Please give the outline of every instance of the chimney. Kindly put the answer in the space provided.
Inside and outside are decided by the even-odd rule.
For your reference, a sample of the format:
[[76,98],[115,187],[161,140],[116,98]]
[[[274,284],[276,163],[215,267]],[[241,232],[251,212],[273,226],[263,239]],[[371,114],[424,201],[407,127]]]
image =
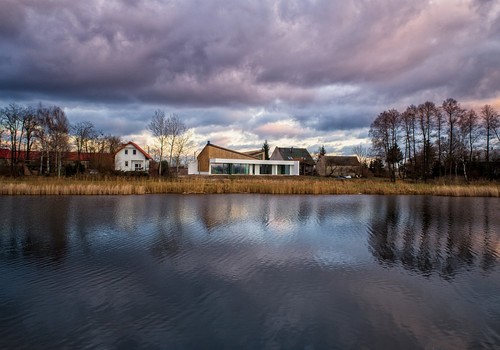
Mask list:
[[208,145],[210,145],[210,141],[208,139],[207,144]]

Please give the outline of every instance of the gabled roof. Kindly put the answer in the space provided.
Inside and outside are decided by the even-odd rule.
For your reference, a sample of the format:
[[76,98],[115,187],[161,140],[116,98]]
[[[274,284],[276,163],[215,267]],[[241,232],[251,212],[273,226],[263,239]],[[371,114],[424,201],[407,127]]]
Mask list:
[[152,157],[139,146],[135,143],[130,141],[130,142],[127,143],[122,145],[115,153],[115,155],[120,151],[125,148],[129,145],[131,145],[141,152],[145,157],[147,159],[152,160]]
[[242,152],[245,154],[253,157],[260,160],[264,159],[264,151],[262,149],[258,149],[260,150],[255,150]]
[[315,163],[309,152],[305,148],[287,147],[286,148],[280,147],[276,147],[275,151],[279,153],[283,160],[297,160],[305,163],[314,165]]
[[[212,147],[217,148],[221,150],[229,152],[242,156],[246,157],[250,159],[255,159],[255,157],[253,157],[247,154],[233,150],[219,146],[215,145],[211,143],[207,143],[204,149],[207,147]],[[203,153],[203,150],[202,151]]]
[[324,156],[320,159],[322,159],[325,164],[325,165],[346,166],[358,166],[361,164],[356,156]]

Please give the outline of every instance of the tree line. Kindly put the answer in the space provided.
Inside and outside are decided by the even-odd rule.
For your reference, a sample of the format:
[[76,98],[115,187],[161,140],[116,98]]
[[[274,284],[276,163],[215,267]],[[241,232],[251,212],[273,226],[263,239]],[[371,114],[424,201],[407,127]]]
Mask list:
[[[64,166],[65,155],[71,150],[76,151],[77,157],[75,167],[72,172],[77,174],[85,170],[81,162],[82,154],[91,154],[95,164],[91,165],[99,170],[110,170],[114,168],[103,155],[113,154],[121,147],[123,142],[120,137],[99,131],[91,121],[84,121],[73,124],[70,123],[64,110],[58,106],[45,106],[40,103],[36,106],[26,106],[12,103],[5,107],[0,109],[0,149],[6,148],[10,149],[10,175],[16,175],[20,173],[19,164],[29,165],[32,171],[35,163],[39,174],[55,174],[59,176],[69,172],[68,165]],[[177,169],[193,146],[191,141],[192,133],[178,116],[174,114],[167,116],[163,111],[157,110],[146,128],[152,135],[155,141],[151,152],[159,164],[159,174],[164,174],[168,167],[175,165]]]
[[392,109],[381,112],[371,124],[369,134],[371,139],[373,156],[372,167],[385,166],[388,170],[393,181],[398,177],[428,180],[432,177],[451,176],[463,176],[467,182],[471,177],[492,179],[500,176],[498,147],[500,143],[500,117],[497,111],[490,105],[485,105],[478,110],[463,108],[459,102],[452,98],[448,98],[438,105],[433,102],[428,101],[418,105],[410,105],[403,111]]
[[[123,144],[119,137],[112,135],[105,135],[96,129],[92,123],[87,121],[70,124],[66,114],[60,106],[45,106],[41,104],[37,106],[23,106],[12,102],[6,107],[0,109],[0,148],[8,148],[10,152],[10,175],[17,175],[19,171],[18,163],[26,164],[37,163],[39,174],[56,174],[60,177],[66,170],[63,166],[65,154],[73,148],[77,151],[76,173],[82,170],[80,162],[82,153],[104,154],[114,152]],[[34,160],[34,150],[39,158]]]

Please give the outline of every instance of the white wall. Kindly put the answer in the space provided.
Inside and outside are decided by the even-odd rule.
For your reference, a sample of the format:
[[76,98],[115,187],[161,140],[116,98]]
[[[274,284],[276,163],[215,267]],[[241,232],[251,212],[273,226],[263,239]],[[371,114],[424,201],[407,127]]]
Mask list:
[[115,156],[115,170],[122,171],[136,171],[136,164],[138,164],[140,168],[137,170],[144,171],[149,171],[149,162],[144,155],[137,149],[132,145],[128,145],[119,151]]

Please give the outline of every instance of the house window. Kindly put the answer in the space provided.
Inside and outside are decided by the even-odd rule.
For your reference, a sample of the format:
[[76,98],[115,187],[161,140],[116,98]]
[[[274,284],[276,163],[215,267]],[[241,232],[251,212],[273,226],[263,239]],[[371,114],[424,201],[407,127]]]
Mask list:
[[260,165],[260,174],[263,175],[271,175],[272,173],[272,166],[270,165]]
[[128,150],[125,150],[125,155],[128,155]]
[[138,163],[135,163],[135,169],[136,171],[141,170],[142,170],[142,165]]
[[128,161],[125,161],[125,167],[128,167]]
[[248,175],[249,173],[249,168],[248,164],[233,164],[233,166],[230,173],[232,174],[243,175]]
[[134,149],[133,151],[133,155],[136,155],[136,150]]
[[277,174],[282,175],[290,175],[290,166],[288,165],[278,165],[277,168]]

